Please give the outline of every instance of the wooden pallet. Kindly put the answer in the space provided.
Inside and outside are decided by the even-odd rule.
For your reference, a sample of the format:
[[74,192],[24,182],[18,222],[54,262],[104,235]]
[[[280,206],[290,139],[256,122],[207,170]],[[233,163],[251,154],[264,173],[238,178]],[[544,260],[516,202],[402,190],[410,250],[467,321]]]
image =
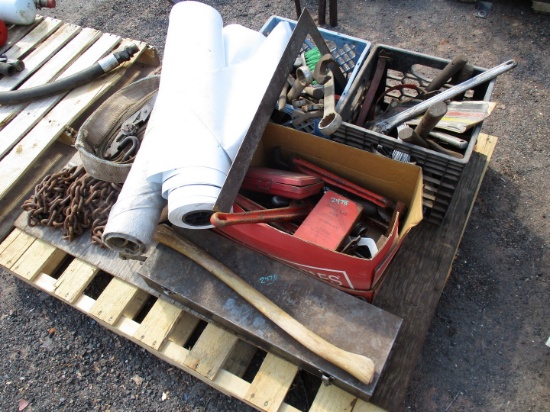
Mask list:
[[[187,348],[186,344],[202,320],[161,298],[157,299],[140,323],[134,319],[152,295],[114,276],[95,300],[84,292],[100,272],[98,268],[84,261],[74,258],[57,248],[18,229],[14,229],[0,246],[0,264],[20,279],[76,308],[108,329],[144,348],[156,356],[194,376],[227,395],[234,397],[262,411],[300,411],[284,401],[298,371],[297,366],[271,353],[267,353],[251,382],[242,379],[257,350],[233,334],[210,323],[205,327],[192,347]],[[359,399],[333,385],[320,385],[309,411],[383,411],[377,406]],[[63,262],[63,269],[58,276],[57,270]]]
[[[62,143],[70,130],[77,130],[82,121],[102,100],[125,84],[150,72],[159,62],[155,52],[139,42],[142,53],[115,73],[85,87],[62,96],[20,106],[0,107],[0,137],[9,136],[10,142],[0,163],[0,241],[0,263],[19,278],[73,306],[114,332],[131,340],[161,358],[197,377],[220,391],[262,410],[298,410],[285,401],[285,396],[297,370],[296,366],[268,353],[250,383],[242,377],[257,349],[212,324],[208,323],[193,346],[186,345],[189,336],[196,331],[199,318],[161,299],[157,300],[142,321],[136,321],[135,315],[152,296],[148,290],[115,276],[95,299],[86,293],[87,286],[103,274],[95,265],[73,257],[47,243],[13,227],[22,203],[45,174],[59,170],[74,154],[74,149]],[[480,134],[476,151],[466,166],[447,216],[442,225],[436,226],[422,223],[413,229],[388,269],[374,302],[376,306],[403,319],[393,355],[387,364],[371,401],[390,410],[400,409],[438,301],[452,267],[453,260],[490,158],[498,140],[494,137]],[[107,54],[125,39],[66,24],[54,19],[39,18],[34,26],[10,28],[8,43],[0,51],[7,51],[9,58],[24,56],[28,69],[24,85],[39,84],[71,70],[81,59],[97,47]],[[376,411],[381,409],[333,386],[319,386],[315,400],[310,410]],[[3,77],[0,81],[0,90],[19,88],[21,84]],[[66,63],[62,68],[56,68],[53,62]]]
[[[66,161],[66,157],[59,155],[63,150],[54,151],[58,154],[52,158],[44,154],[60,139],[66,137],[77,121],[123,84],[148,73],[160,64],[156,51],[145,43],[62,22],[58,19],[38,17],[33,25],[9,27],[8,42],[0,48],[0,52],[10,59],[21,59],[25,65],[24,70],[12,76],[5,76],[0,79],[0,91],[5,92],[42,85],[74,74],[88,67],[115,50],[134,42],[140,51],[129,61],[102,77],[76,89],[50,97],[25,103],[0,106],[0,183],[1,219],[3,223],[9,220],[6,215],[20,200],[21,195],[27,195],[31,188],[22,181],[24,176],[32,173],[37,164],[41,163],[41,170],[34,174],[40,176],[53,163]],[[0,226],[0,238],[6,235],[6,225]],[[41,158],[47,161],[38,162]]]

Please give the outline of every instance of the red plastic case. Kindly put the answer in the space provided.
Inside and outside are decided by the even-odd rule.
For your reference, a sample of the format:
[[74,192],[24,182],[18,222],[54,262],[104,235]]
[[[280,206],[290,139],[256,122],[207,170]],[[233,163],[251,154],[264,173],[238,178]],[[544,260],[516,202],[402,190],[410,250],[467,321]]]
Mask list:
[[279,195],[287,198],[296,199],[303,199],[320,192],[323,188],[324,184],[320,178],[301,173],[287,171],[264,167],[251,167],[248,171],[240,188],[250,190],[275,195]]

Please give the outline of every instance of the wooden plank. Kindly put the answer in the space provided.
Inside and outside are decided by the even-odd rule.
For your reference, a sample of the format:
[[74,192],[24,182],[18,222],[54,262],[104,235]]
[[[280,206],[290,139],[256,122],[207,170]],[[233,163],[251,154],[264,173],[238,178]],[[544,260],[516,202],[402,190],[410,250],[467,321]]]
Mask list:
[[26,251],[36,239],[36,238],[25,233],[17,229],[16,228],[2,244],[0,247],[0,264],[8,269],[12,267]]
[[[86,49],[90,46],[90,44],[100,36],[100,31],[85,28],[79,33],[61,50],[46,63],[26,82],[22,88],[33,87],[45,84],[56,78],[65,69]],[[11,119],[21,112],[21,110],[27,106],[27,102],[23,104],[0,106],[0,125],[5,125]],[[12,131],[10,132],[8,128],[4,128],[2,135],[17,133]],[[32,118],[36,119],[37,117],[33,112],[26,111],[27,116],[34,114]],[[5,153],[4,150],[0,151],[2,157]],[[18,133],[22,136],[22,131]],[[6,139],[3,136],[2,140]]]
[[265,358],[259,370],[243,399],[255,406],[263,410],[272,411],[277,411],[282,404],[298,370],[297,366],[275,355],[268,353]]
[[3,54],[18,42],[22,38],[25,36],[37,26],[44,20],[44,16],[37,15],[33,24],[29,25],[13,25],[8,27],[9,31],[9,35],[7,40],[0,48],[0,53]]
[[27,53],[35,48],[38,44],[61,26],[62,22],[61,20],[50,18],[44,18],[32,31],[23,37],[4,54],[10,59],[16,59],[24,57]]
[[371,403],[363,401],[364,400],[357,399],[357,400],[353,409],[353,412],[383,412],[386,410],[384,409]]
[[12,230],[17,217],[22,214],[21,206],[25,200],[29,198],[35,187],[43,178],[47,174],[60,170],[67,162],[72,154],[74,154],[74,149],[56,142],[43,154],[44,161],[34,161],[24,178],[26,179],[21,179],[8,193],[3,199],[0,199],[0,240],[6,237]]
[[233,334],[212,324],[208,324],[188,355],[185,361],[185,366],[195,371],[209,379],[213,379],[218,371],[223,365],[231,352],[237,341],[237,337]]
[[[10,91],[15,89],[20,85],[36,71],[47,62],[53,56],[80,31],[80,27],[75,25],[67,24],[62,24],[58,30],[46,39],[33,50],[29,55],[25,57],[25,69],[13,75],[4,77],[0,83],[0,91]],[[25,84],[20,89],[32,87]]]
[[[0,181],[0,198],[4,197],[7,192],[20,178],[28,169],[33,160],[42,154],[64,130],[65,125],[69,124],[81,114],[94,100],[98,98],[114,84],[125,73],[125,65],[112,73],[72,91],[60,103],[54,104],[59,100],[59,96],[49,98],[30,104],[33,108],[44,104],[44,112],[51,110],[21,141],[18,145],[7,154],[0,164],[0,174],[5,178]],[[93,57],[92,61],[96,61],[98,56],[93,54],[100,52],[104,54],[106,49],[112,48],[117,41],[116,36],[103,35],[71,68],[71,69],[83,60]],[[106,48],[100,48],[97,44],[102,44]],[[105,43],[101,42],[105,37]]]
[[323,412],[336,411],[349,412],[354,411],[354,408],[357,398],[334,385],[324,386],[326,385],[322,385],[316,395],[309,412]]
[[38,274],[44,272],[50,274],[56,269],[66,256],[66,253],[39,239],[36,239],[13,266],[11,270],[20,277],[28,281],[32,281]]
[[535,12],[540,13],[546,14],[550,14],[550,3],[546,1],[539,1],[533,0],[532,3],[532,7]]
[[69,303],[73,303],[83,292],[88,285],[99,270],[99,269],[79,259],[74,259],[56,282],[55,287],[56,285],[55,295],[61,299]]
[[135,338],[144,344],[156,350],[158,350],[167,337],[178,320],[182,312],[183,311],[170,303],[162,299],[158,299],[146,316],[138,329],[134,335]]
[[402,318],[403,322],[396,341],[396,349],[389,361],[371,400],[373,403],[389,410],[400,410],[414,369],[420,356],[425,337],[434,315],[437,304],[451,270],[452,264],[489,161],[497,141],[497,137],[480,134],[475,151],[465,168],[445,219],[439,227],[425,222],[412,229],[403,245],[393,260],[374,299],[375,305]]
[[125,282],[117,278],[113,278],[95,302],[90,311],[90,315],[95,317],[103,321],[108,324],[112,325],[117,322],[120,316],[124,315],[131,318],[138,312],[145,302],[148,296],[147,294],[136,287]]

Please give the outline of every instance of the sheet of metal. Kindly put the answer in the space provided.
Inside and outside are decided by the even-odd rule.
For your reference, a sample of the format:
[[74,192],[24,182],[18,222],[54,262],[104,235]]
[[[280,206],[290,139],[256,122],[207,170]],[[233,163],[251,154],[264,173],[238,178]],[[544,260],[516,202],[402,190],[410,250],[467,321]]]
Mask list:
[[218,259],[301,323],[326,340],[345,350],[368,356],[374,361],[376,368],[375,378],[371,385],[366,385],[303,347],[252,307],[235,292],[204,269],[180,254],[160,244],[140,269],[140,274],[150,287],[169,296],[173,300],[202,317],[232,331],[242,338],[265,350],[285,358],[317,376],[325,375],[332,377],[334,384],[367,401],[372,394],[389,355],[401,324],[401,319],[361,300],[339,291],[284,264],[243,247],[210,231],[196,231],[177,229],[180,233]]

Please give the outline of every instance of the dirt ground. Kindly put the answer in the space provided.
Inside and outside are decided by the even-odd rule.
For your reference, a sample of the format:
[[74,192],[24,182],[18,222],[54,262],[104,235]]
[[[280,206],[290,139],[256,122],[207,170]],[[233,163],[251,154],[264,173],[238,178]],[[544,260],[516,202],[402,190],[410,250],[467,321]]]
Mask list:
[[[448,58],[464,52],[478,66],[491,67],[511,58],[518,60],[518,68],[498,78],[492,99],[499,104],[484,126],[483,132],[500,137],[461,244],[453,270],[434,317],[419,364],[416,369],[402,410],[414,411],[550,411],[550,308],[549,303],[550,175],[549,170],[550,142],[547,135],[550,100],[550,16],[533,13],[530,1],[496,0],[487,20],[475,16],[474,4],[450,0],[340,0],[337,31],[368,40]],[[21,399],[31,402],[24,411],[76,410],[101,411],[242,411],[251,409],[235,399],[231,399],[107,330],[74,309],[2,272],[0,286],[0,410],[17,410]],[[56,9],[42,13],[79,25],[145,41],[157,48],[162,56],[171,1],[100,0],[86,1],[58,0]],[[258,30],[271,15],[296,18],[293,0],[255,1],[221,0],[205,2],[220,10],[225,23],[239,23]],[[316,1],[301,1],[316,17]]]

